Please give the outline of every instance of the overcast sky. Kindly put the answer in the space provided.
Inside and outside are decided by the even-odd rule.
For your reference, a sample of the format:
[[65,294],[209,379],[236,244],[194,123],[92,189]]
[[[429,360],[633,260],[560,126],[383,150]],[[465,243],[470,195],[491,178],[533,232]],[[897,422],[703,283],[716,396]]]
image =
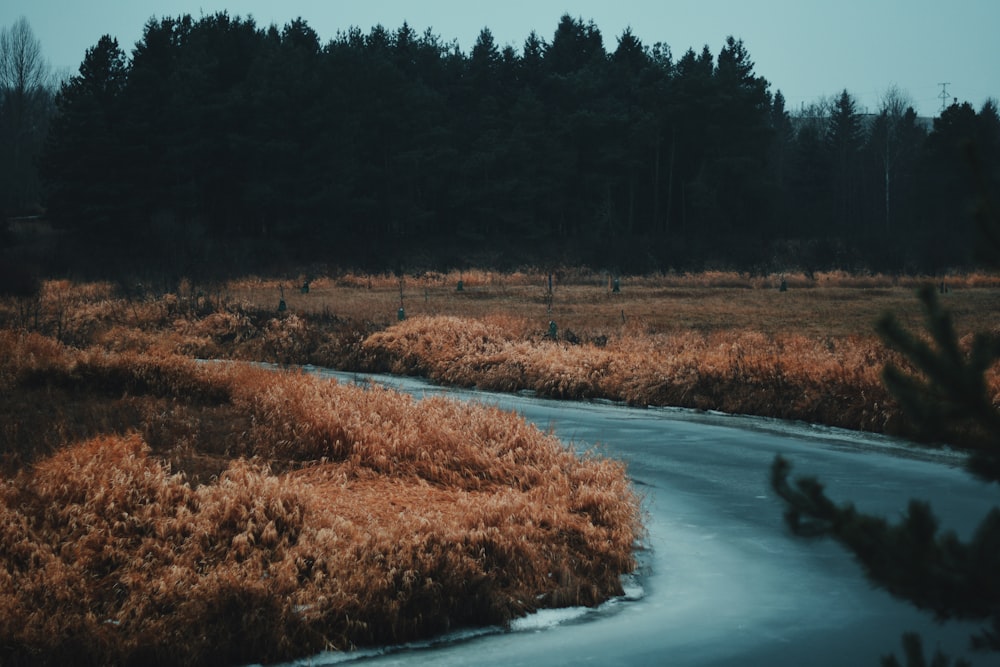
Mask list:
[[231,15],[253,16],[259,26],[282,25],[300,16],[327,42],[352,25],[366,32],[377,23],[394,30],[405,21],[420,34],[428,28],[446,42],[457,41],[463,52],[468,53],[482,27],[489,27],[498,43],[519,49],[532,29],[549,41],[563,13],[595,23],[603,35],[606,50],[613,51],[619,37],[628,26],[647,46],[660,41],[669,45],[676,60],[691,46],[697,51],[706,43],[716,56],[729,34],[742,39],[756,65],[755,71],[784,93],[790,111],[847,88],[862,109],[877,110],[880,98],[892,84],[906,92],[920,115],[936,116],[941,107],[942,82],[949,96],[970,102],[978,109],[987,98],[1000,98],[1000,58],[997,35],[1000,25],[1000,0],[610,0],[500,0],[490,3],[467,0],[284,0],[280,2],[221,0],[89,0],[4,0],[0,5],[0,27],[7,27],[22,16],[27,19],[54,70],[76,74],[85,51],[106,34],[114,36],[129,54],[148,18],[191,14],[194,18],[224,10]]

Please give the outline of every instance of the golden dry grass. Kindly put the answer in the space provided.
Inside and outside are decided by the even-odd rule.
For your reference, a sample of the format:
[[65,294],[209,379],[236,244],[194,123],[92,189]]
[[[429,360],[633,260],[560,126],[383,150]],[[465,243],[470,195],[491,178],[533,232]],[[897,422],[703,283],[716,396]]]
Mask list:
[[[923,327],[914,289],[930,279],[836,273],[751,276],[723,272],[621,278],[621,293],[612,293],[610,275],[561,269],[552,273],[554,291],[548,292],[549,273],[534,270],[510,275],[476,271],[446,274],[311,277],[308,292],[301,291],[304,275],[279,279],[248,278],[217,285],[196,286],[183,281],[174,294],[124,297],[110,286],[46,282],[41,298],[29,307],[0,303],[0,319],[78,346],[93,345],[108,350],[322,365],[350,370],[389,371],[426,375],[442,382],[502,390],[530,389],[546,395],[570,398],[601,397],[638,404],[675,405],[804,420],[917,437],[881,385],[881,367],[891,357],[874,334],[874,321],[889,311],[914,331]],[[1000,279],[986,273],[932,279],[948,288],[942,299],[953,315],[959,336],[997,330],[1000,307]],[[545,339],[550,320],[558,327],[559,343]],[[396,322],[401,303],[408,319]],[[1000,394],[994,377],[990,391]],[[777,289],[783,279],[789,290]]]
[[[555,438],[498,409],[434,399],[421,402],[378,387],[343,386],[306,375],[231,364],[202,364],[178,357],[72,349],[36,334],[0,333],[0,380],[7,417],[18,420],[8,404],[17,395],[58,398],[59,405],[43,404],[40,439],[64,437],[81,415],[125,416],[118,424],[91,419],[86,437],[47,447],[41,455],[26,445],[0,487],[0,656],[2,664],[236,664],[292,658],[325,649],[404,641],[441,632],[457,624],[499,624],[539,607],[596,603],[621,592],[620,575],[634,568],[633,551],[641,534],[639,502],[620,462],[576,454]],[[209,429],[192,425],[225,405],[227,420]],[[222,464],[218,473],[189,480],[185,467],[196,473],[208,458]],[[186,420],[153,416],[171,403],[185,405]],[[128,422],[157,433],[155,450]],[[220,451],[216,437],[230,443],[231,451]],[[5,439],[18,428],[7,421]],[[103,413],[92,404],[113,405]]]
[[[305,317],[328,313],[344,320],[371,323],[376,330],[395,324],[402,282],[403,304],[407,317],[448,315],[470,319],[508,317],[524,322],[524,332],[543,334],[553,319],[561,332],[571,331],[584,340],[605,335],[639,336],[648,333],[736,331],[748,330],[766,334],[803,334],[812,337],[873,336],[873,324],[884,312],[893,312],[906,323],[919,327],[922,319],[914,293],[921,284],[945,282],[948,292],[944,301],[954,315],[960,334],[997,327],[995,314],[1000,303],[1000,277],[987,274],[969,274],[935,278],[860,276],[841,273],[817,273],[811,280],[802,275],[752,277],[724,272],[620,278],[621,293],[612,293],[609,275],[564,272],[554,273],[554,289],[550,299],[547,273],[496,274],[476,272],[469,274],[425,274],[400,278],[394,276],[323,278],[314,280],[305,295],[296,288],[297,280],[248,280],[231,282],[223,290],[230,300],[273,311],[278,305],[282,286],[289,311]],[[463,292],[455,290],[458,280],[465,282]],[[786,293],[778,290],[782,279],[788,286]]]
[[[536,606],[594,603],[618,592],[620,573],[630,570],[640,530],[637,500],[620,463],[580,456],[510,414],[433,399],[419,403],[379,388],[344,387],[299,374],[193,361],[192,357],[300,363],[425,375],[440,382],[569,398],[604,397],[636,404],[682,405],[915,435],[879,380],[882,365],[893,359],[873,334],[874,320],[889,310],[914,329],[922,322],[913,293],[919,279],[833,274],[752,277],[727,273],[623,278],[616,294],[608,275],[564,270],[550,274],[541,272],[316,277],[303,292],[304,276],[199,286],[182,281],[175,293],[151,294],[106,285],[47,281],[37,298],[0,301],[0,470],[0,660],[5,664],[220,664],[279,659],[330,647],[403,640],[443,631],[457,621],[501,623]],[[947,276],[945,302],[965,343],[974,331],[997,331],[1000,282],[990,275]],[[990,392],[1000,398],[1000,377],[994,368],[987,377]],[[558,341],[546,337],[550,320],[558,324]]]
[[769,336],[753,331],[695,332],[612,337],[598,346],[591,344],[570,345],[550,340],[524,340],[504,327],[452,317],[412,318],[369,337],[363,344],[370,366],[395,373],[421,375],[438,382],[501,391],[528,389],[542,395],[560,398],[607,398],[639,405],[671,405],[805,420],[839,426],[881,431],[899,417],[897,407],[881,384],[880,371],[891,355],[871,338],[813,339],[803,335]]

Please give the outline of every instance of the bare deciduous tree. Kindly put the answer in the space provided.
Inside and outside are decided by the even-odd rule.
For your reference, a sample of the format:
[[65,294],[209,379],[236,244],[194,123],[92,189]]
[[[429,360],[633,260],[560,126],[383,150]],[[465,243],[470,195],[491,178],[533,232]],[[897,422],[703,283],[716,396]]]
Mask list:
[[41,46],[26,19],[22,17],[9,27],[0,29],[0,145],[4,156],[0,165],[1,205],[20,209],[38,198],[38,180],[33,165],[35,156],[43,141],[52,99],[51,69],[42,54]]
[[881,95],[879,107],[880,132],[884,134],[884,146],[880,147],[882,161],[884,181],[884,200],[885,230],[888,235],[890,229],[892,180],[895,175],[897,160],[904,144],[902,138],[904,118],[908,110],[912,110],[912,99],[897,86],[893,84]]
[[9,93],[26,95],[30,91],[46,85],[49,74],[49,66],[43,57],[40,42],[36,39],[32,30],[26,19],[22,17],[11,26],[0,31],[0,86]]

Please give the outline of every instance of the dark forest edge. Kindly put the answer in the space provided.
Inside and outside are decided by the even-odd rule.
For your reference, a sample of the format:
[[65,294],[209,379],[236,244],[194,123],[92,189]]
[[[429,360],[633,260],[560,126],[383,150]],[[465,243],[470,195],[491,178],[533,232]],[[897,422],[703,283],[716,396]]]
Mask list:
[[[675,56],[667,44],[645,45],[626,29],[610,51],[595,23],[563,15],[550,41],[531,33],[520,50],[499,46],[485,27],[468,55],[429,31],[350,28],[324,44],[303,19],[262,29],[249,18],[220,14],[151,19],[129,55],[108,35],[87,51],[78,72],[54,91],[43,77],[21,87],[4,84],[0,110],[5,138],[19,137],[2,161],[3,248],[40,272],[107,277],[108,271],[181,276],[235,274],[320,262],[372,271],[415,267],[444,271],[473,264],[497,269],[558,263],[636,273],[721,267],[756,272],[839,269],[928,274],[971,265],[974,231],[965,210],[977,181],[994,191],[1000,179],[1000,116],[994,99],[976,109],[957,100],[932,122],[917,117],[903,92],[890,87],[876,113],[864,113],[847,90],[791,114],[780,91],[757,73],[744,42],[730,36],[716,55],[707,46]],[[50,243],[24,243],[36,227],[10,218],[43,211],[55,230]],[[977,173],[964,153],[975,146]]]

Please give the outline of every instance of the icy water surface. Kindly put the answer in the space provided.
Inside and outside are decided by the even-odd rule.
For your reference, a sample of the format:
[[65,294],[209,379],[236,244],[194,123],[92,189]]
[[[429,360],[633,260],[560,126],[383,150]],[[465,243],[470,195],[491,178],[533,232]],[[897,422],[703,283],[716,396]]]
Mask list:
[[[549,610],[517,621],[510,630],[491,628],[459,633],[425,643],[342,654],[322,654],[290,664],[316,666],[349,663],[363,665],[727,665],[810,666],[878,665],[880,656],[900,652],[900,635],[909,630],[923,633],[925,646],[971,657],[974,665],[988,665],[995,655],[972,656],[966,649],[968,636],[978,626],[966,624],[935,625],[926,615],[870,586],[847,554],[831,541],[806,541],[790,536],[782,523],[782,506],[768,486],[769,465],[778,453],[791,460],[797,474],[818,475],[834,498],[854,502],[862,510],[897,518],[912,496],[930,500],[944,527],[967,536],[988,508],[997,504],[997,490],[974,480],[960,468],[960,455],[911,449],[890,439],[775,421],[663,409],[639,409],[601,403],[575,403],[436,387],[417,380],[378,376],[374,380],[420,396],[441,393],[515,411],[582,450],[597,447],[601,454],[624,460],[648,510],[648,537],[640,571],[626,582],[626,596],[594,609]],[[365,381],[365,376],[309,369],[341,381]]]

